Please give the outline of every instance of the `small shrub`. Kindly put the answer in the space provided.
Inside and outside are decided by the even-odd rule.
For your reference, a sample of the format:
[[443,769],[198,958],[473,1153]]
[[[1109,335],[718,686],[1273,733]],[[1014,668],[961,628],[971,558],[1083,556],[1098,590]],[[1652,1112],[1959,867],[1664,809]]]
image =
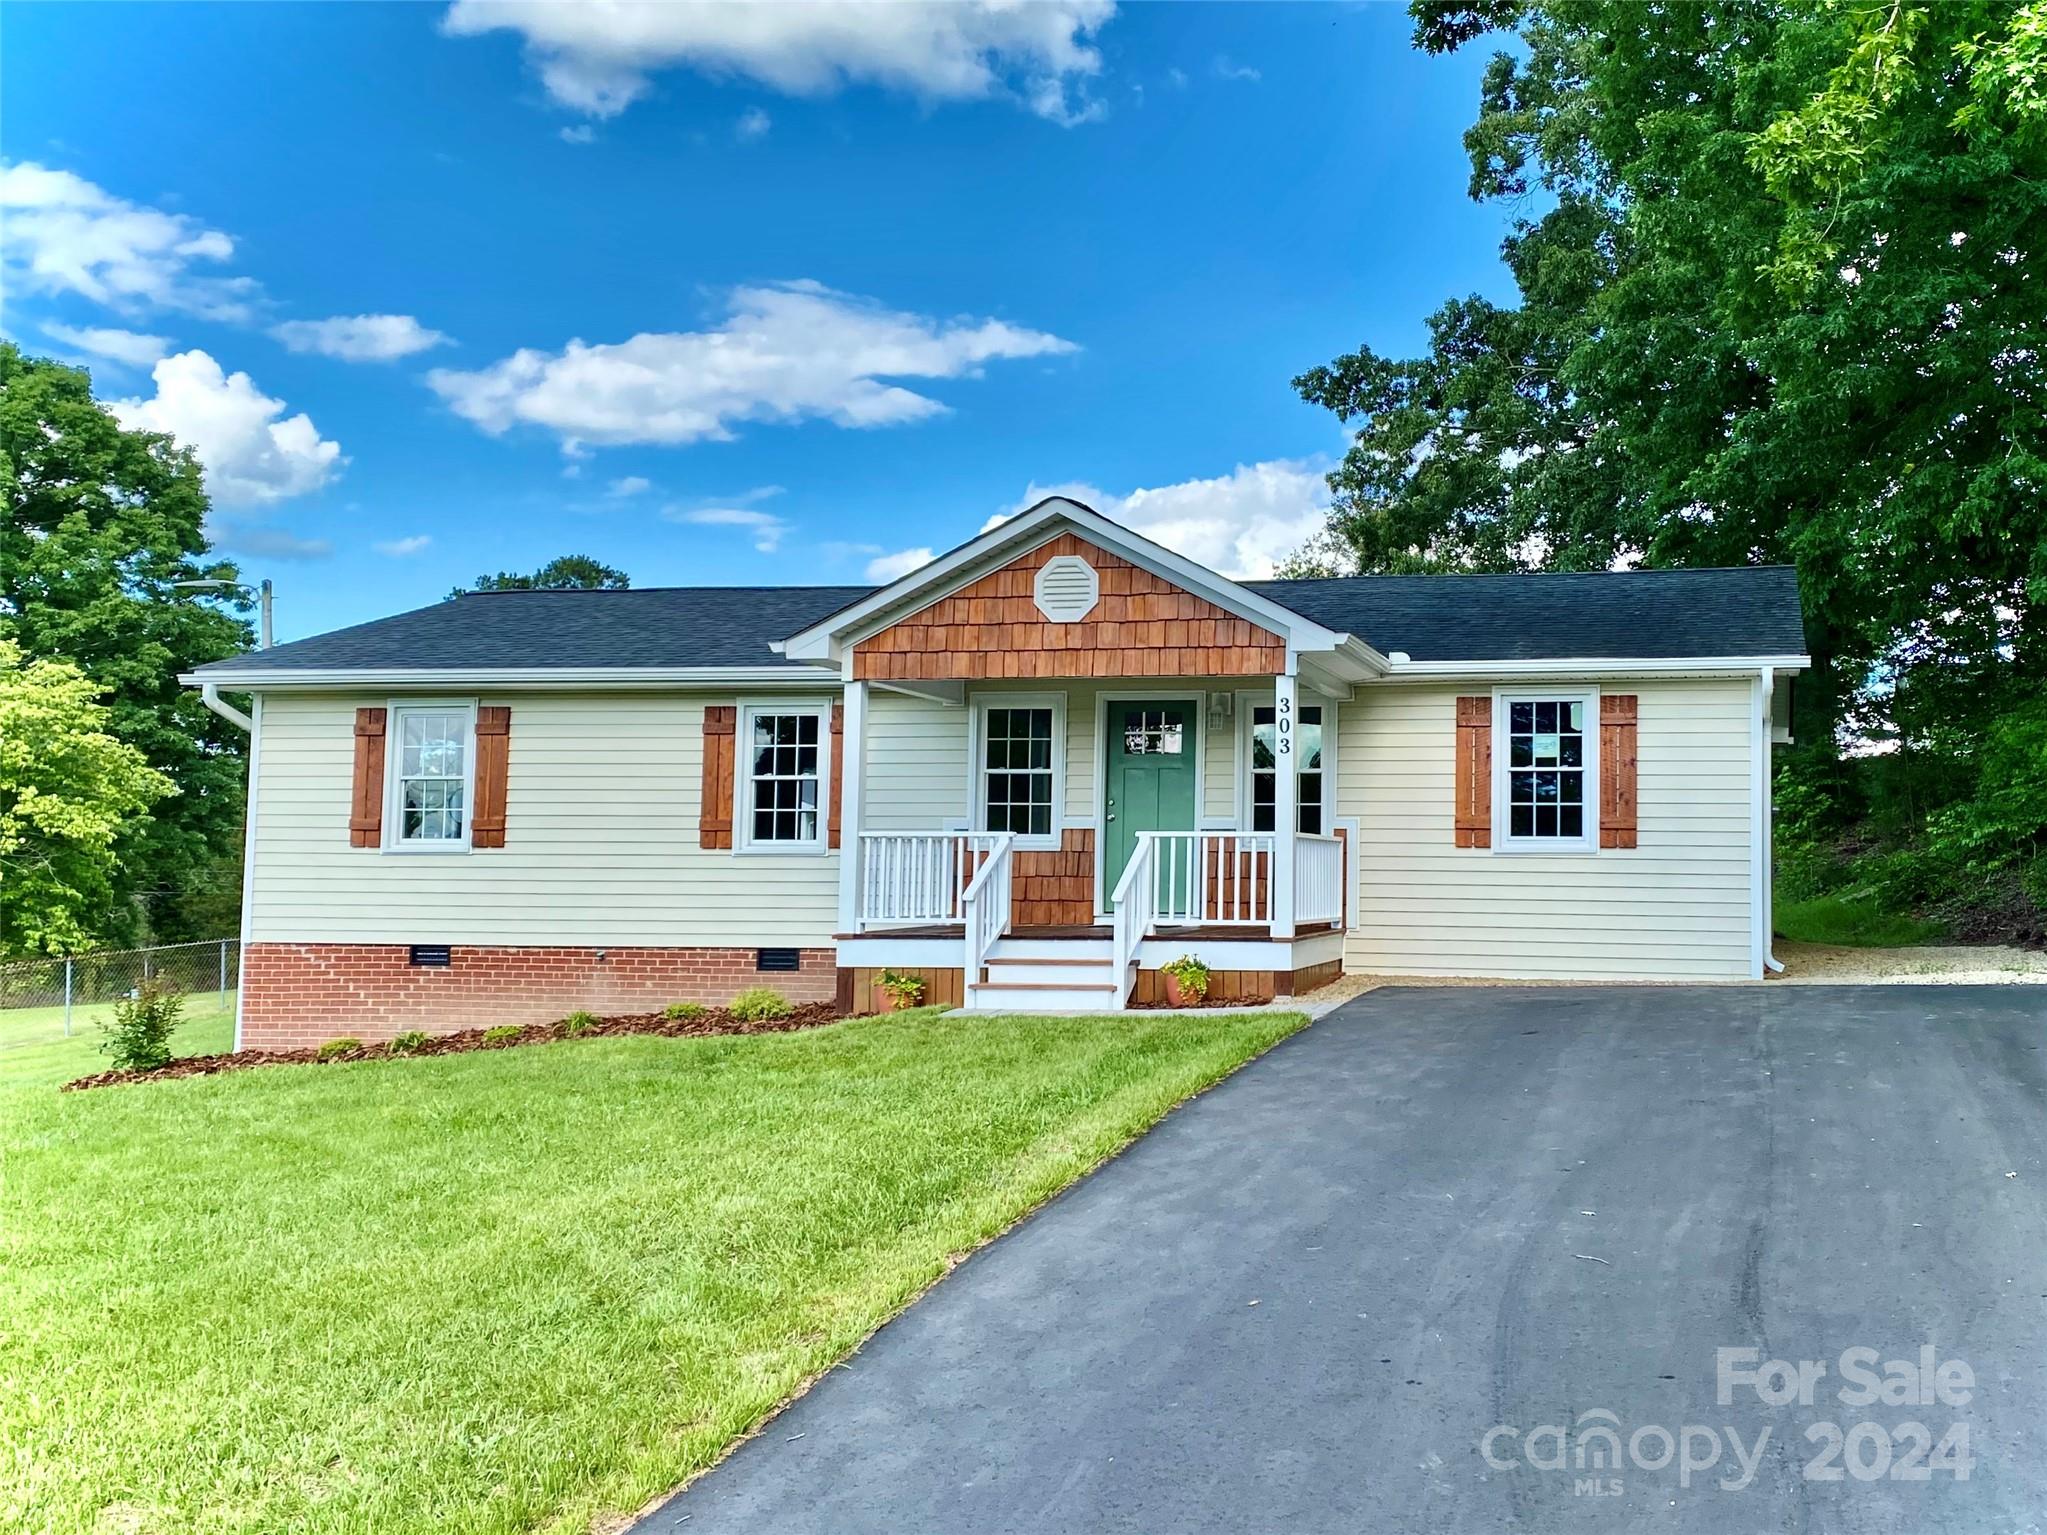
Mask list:
[[561,1020],[560,1027],[563,1034],[567,1037],[575,1037],[583,1034],[596,1027],[599,1021],[594,1014],[586,1010],[576,1010]]
[[492,1045],[506,1043],[519,1039],[523,1032],[523,1026],[508,1024],[487,1028],[482,1035],[483,1043]]
[[339,1037],[322,1043],[316,1049],[316,1059],[322,1062],[330,1061],[344,1055],[364,1049],[364,1041],[354,1037]]
[[423,1030],[409,1030],[396,1035],[388,1044],[389,1053],[395,1056],[411,1055],[422,1049],[428,1043],[430,1036]]
[[106,1036],[101,1046],[118,1068],[145,1071],[157,1070],[172,1060],[170,1037],[181,1021],[183,999],[176,989],[157,977],[143,982],[134,995],[115,1004],[112,1019],[101,1026]]
[[668,1004],[662,1011],[662,1017],[672,1020],[683,1020],[699,1017],[710,1011],[704,1003],[692,1001],[678,1001]]
[[769,987],[753,987],[742,991],[733,1000],[728,1009],[734,1017],[743,1021],[760,1021],[786,1017],[792,1010],[791,1005],[780,993]]
[[1176,981],[1185,1000],[1197,1004],[1205,1000],[1211,983],[1212,975],[1210,967],[1192,955],[1184,955],[1161,966],[1161,972]]
[[918,974],[886,969],[877,983],[890,999],[892,1011],[901,1011],[918,1006],[926,990],[924,978]]

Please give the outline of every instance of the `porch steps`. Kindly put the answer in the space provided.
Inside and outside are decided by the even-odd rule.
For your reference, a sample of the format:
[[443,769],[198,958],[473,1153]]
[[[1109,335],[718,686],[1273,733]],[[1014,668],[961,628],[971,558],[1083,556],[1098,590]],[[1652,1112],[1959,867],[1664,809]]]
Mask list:
[[1007,936],[994,943],[980,976],[974,977],[967,1008],[983,1012],[1069,1011],[1076,1010],[1112,1011],[1117,1007],[1110,940],[1083,937],[1061,938]]

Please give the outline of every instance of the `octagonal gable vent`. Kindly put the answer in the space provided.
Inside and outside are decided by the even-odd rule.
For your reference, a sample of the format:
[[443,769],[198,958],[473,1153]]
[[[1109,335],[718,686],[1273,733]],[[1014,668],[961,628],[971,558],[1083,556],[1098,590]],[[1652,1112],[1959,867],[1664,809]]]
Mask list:
[[1079,556],[1067,555],[1051,559],[1037,571],[1034,584],[1034,604],[1046,618],[1057,623],[1071,623],[1085,618],[1098,602],[1100,594],[1099,578],[1095,569]]

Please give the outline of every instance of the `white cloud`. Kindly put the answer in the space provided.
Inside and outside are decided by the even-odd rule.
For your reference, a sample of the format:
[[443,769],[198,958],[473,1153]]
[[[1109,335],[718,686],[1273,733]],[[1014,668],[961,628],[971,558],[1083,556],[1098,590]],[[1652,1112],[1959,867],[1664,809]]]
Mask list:
[[725,506],[690,509],[669,508],[662,513],[663,517],[670,521],[697,526],[728,526],[751,530],[755,549],[763,553],[776,553],[788,529],[787,523],[776,515],[750,508]]
[[1316,460],[1279,460],[1239,466],[1227,476],[1141,488],[1120,496],[1083,483],[1042,486],[1033,484],[1010,511],[988,518],[983,533],[1050,495],[1066,495],[1148,538],[1233,578],[1257,579],[1271,576],[1278,564],[1325,528],[1330,497],[1325,477],[1328,465]]
[[170,433],[180,445],[193,449],[204,468],[209,496],[224,506],[275,502],[322,488],[346,463],[337,442],[322,439],[306,413],[284,417],[285,402],[262,395],[246,373],[226,374],[210,354],[196,349],[159,360],[153,368],[154,398],[111,401],[110,408],[125,427]]
[[742,77],[791,96],[821,96],[855,83],[905,91],[928,101],[1006,97],[1053,121],[1071,124],[1100,114],[1084,90],[1103,62],[1090,40],[1115,12],[1112,0],[1053,0],[1027,5],[1004,0],[880,4],[838,0],[746,5],[674,0],[669,3],[586,4],[543,0],[455,0],[442,20],[445,33],[468,37],[504,28],[520,34],[549,94],[559,103],[593,117],[613,117],[649,91],[651,72],[684,67],[714,78]]
[[628,498],[642,494],[651,489],[651,481],[642,476],[626,476],[610,481],[607,490],[607,495],[613,498]]
[[1217,55],[1213,65],[1216,75],[1220,78],[1233,81],[1256,82],[1262,79],[1261,71],[1254,67],[1236,64],[1228,55]]
[[235,323],[249,320],[259,290],[251,278],[208,275],[193,268],[229,260],[234,251],[232,238],[191,218],[131,203],[70,172],[27,162],[0,165],[0,244],[9,281],[24,291],[71,292],[126,313],[162,308]]
[[318,321],[296,320],[274,325],[270,334],[295,353],[318,353],[350,362],[391,361],[445,344],[452,338],[422,324],[410,315],[368,314],[352,316],[337,316]]
[[210,542],[224,551],[278,560],[305,561],[324,559],[332,555],[334,545],[327,539],[301,537],[280,529],[244,525],[231,521],[215,521],[208,524],[206,531]]
[[735,126],[735,134],[743,141],[753,141],[764,137],[771,129],[772,121],[768,113],[756,106],[742,114]]
[[75,327],[44,321],[39,327],[43,334],[60,343],[92,356],[139,368],[151,366],[168,353],[169,343],[164,337],[115,328],[93,327]]
[[423,534],[403,537],[393,540],[376,542],[373,546],[377,552],[395,558],[403,558],[422,552],[432,544],[432,536]]
[[892,426],[943,414],[945,404],[885,379],[974,377],[991,360],[1063,354],[1077,350],[1072,342],[996,320],[941,320],[892,310],[807,280],[736,288],[722,323],[705,332],[641,333],[623,342],[592,345],[573,339],[561,353],[524,349],[482,370],[435,369],[426,381],[458,413],[493,435],[523,423],[556,432],[570,452],[585,444],[677,443],[731,439],[739,422],[796,422],[821,418],[853,429]]
[[887,583],[930,563],[935,557],[934,551],[927,547],[918,547],[880,555],[868,561],[865,570],[866,579],[878,583]]
[[597,136],[595,128],[588,123],[565,126],[559,130],[559,136],[563,142],[575,145],[587,145],[595,142]]

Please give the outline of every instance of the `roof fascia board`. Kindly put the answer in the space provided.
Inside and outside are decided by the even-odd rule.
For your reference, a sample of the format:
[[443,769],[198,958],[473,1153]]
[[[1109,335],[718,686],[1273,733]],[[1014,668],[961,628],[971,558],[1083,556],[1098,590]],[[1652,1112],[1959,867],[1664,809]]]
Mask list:
[[770,667],[658,668],[607,667],[597,668],[303,668],[183,673],[177,680],[188,688],[210,684],[224,690],[340,688],[364,686],[541,686],[614,688],[743,685],[751,687],[815,689],[839,685],[838,673],[820,668],[778,666]]
[[1631,658],[1568,658],[1430,661],[1420,662],[1393,660],[1382,681],[1497,680],[1595,677],[1670,676],[1750,676],[1766,669],[1792,673],[1810,668],[1809,656],[1754,656]]
[[1174,581],[1183,588],[1282,636],[1292,649],[1330,651],[1347,638],[1109,520],[1084,504],[1054,496],[820,623],[783,641],[781,652],[793,659],[827,659],[909,613],[943,599],[986,573],[1043,545],[1069,525],[1089,540]]

